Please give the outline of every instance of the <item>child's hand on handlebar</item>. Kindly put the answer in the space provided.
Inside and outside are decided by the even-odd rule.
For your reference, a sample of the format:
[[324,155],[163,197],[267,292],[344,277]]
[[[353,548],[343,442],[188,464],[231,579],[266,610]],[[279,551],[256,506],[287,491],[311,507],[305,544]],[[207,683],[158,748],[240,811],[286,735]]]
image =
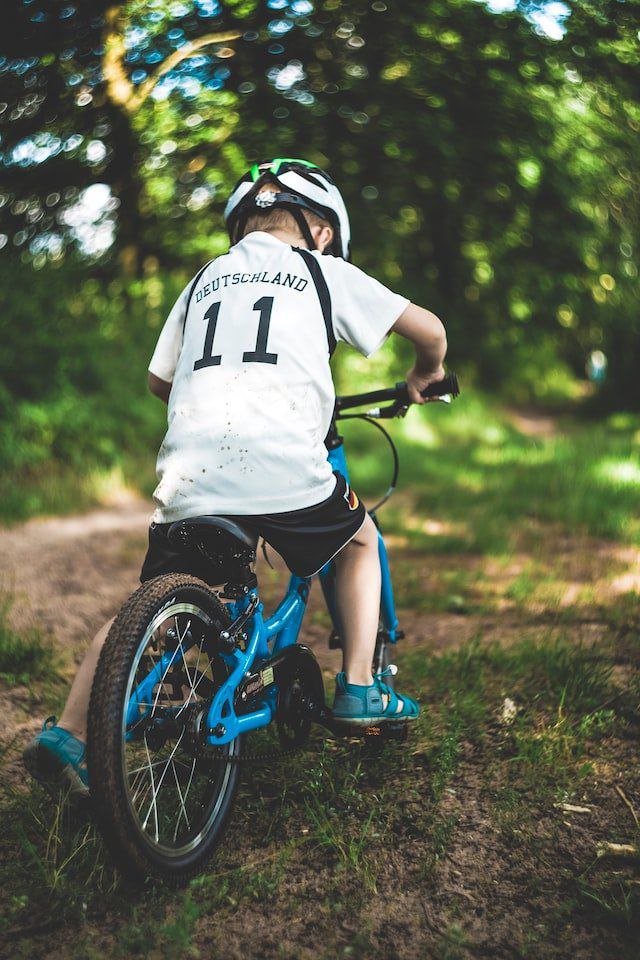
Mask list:
[[437,370],[426,374],[418,371],[415,366],[409,370],[406,376],[407,390],[410,402],[414,404],[422,404],[439,399],[438,397],[424,398],[422,394],[431,384],[442,381],[445,376],[444,366],[440,365]]

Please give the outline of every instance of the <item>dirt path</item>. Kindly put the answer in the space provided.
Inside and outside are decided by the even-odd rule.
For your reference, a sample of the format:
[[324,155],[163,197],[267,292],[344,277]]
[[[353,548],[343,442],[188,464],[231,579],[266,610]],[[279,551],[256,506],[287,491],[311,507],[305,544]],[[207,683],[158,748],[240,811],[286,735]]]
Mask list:
[[0,583],[5,591],[13,593],[15,600],[13,615],[23,625],[33,625],[52,630],[61,647],[75,651],[81,649],[101,622],[111,615],[135,585],[139,556],[143,552],[150,511],[147,503],[133,499],[113,508],[98,510],[79,516],[33,520],[21,526],[0,531]]
[[[131,497],[112,507],[99,509],[82,515],[37,519],[13,528],[0,528],[0,592],[14,597],[10,620],[16,627],[36,627],[51,633],[71,672],[96,630],[119,609],[125,598],[139,586],[138,575],[146,547],[147,530],[152,508],[147,501]],[[391,555],[408,566],[419,584],[420,598],[438,593],[437,573],[443,569],[482,570],[484,579],[479,587],[473,587],[471,609],[423,611],[412,595],[410,607],[400,610],[408,644],[431,652],[461,646],[482,629],[493,639],[503,640],[530,627],[538,628],[535,602],[525,618],[504,595],[508,584],[526,569],[529,557],[515,555],[507,567],[479,558],[418,556],[400,547],[390,538]],[[609,600],[630,591],[640,591],[640,550],[597,541],[564,537],[553,543],[558,609],[570,607],[587,587]],[[327,649],[329,622],[318,586],[313,588],[301,639],[312,647],[325,671],[333,673],[340,667],[340,655]],[[286,582],[287,572],[280,558],[269,551],[269,558],[276,570],[271,570],[260,555],[258,573],[265,605],[276,601]],[[603,627],[602,619],[594,615],[574,624],[580,641],[596,640]],[[538,611],[544,615],[544,602]]]

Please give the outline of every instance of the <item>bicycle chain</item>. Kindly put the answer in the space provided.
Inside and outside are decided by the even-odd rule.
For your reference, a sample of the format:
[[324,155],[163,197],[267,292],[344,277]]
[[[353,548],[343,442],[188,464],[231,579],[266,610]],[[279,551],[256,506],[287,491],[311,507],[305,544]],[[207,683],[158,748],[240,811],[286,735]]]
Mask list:
[[[245,763],[257,763],[269,761],[276,761],[288,758],[302,751],[307,743],[286,748],[249,752],[234,756],[230,756],[224,753],[222,747],[216,747],[209,751],[209,756],[215,756],[223,763],[239,765]],[[363,755],[363,748],[372,747],[382,748],[383,743],[373,738],[371,743],[359,742],[358,748],[361,755],[358,759],[367,760],[374,760],[379,757],[379,753],[372,752],[369,756]],[[394,741],[383,741],[385,743]]]
[[[198,758],[212,763],[216,761],[223,763],[235,765],[270,762],[277,762],[295,755],[308,745],[309,739],[304,742],[290,746],[257,751],[247,751],[237,755],[230,755],[224,752],[223,747],[210,747],[201,742],[198,749]],[[357,737],[359,751],[361,755],[360,759],[374,760],[379,756],[379,752],[385,743],[394,741],[382,740],[373,737],[362,740]],[[370,755],[363,755],[363,749],[368,747],[372,751]]]
[[280,749],[274,748],[269,750],[248,752],[233,756],[224,753],[221,747],[213,748],[212,752],[224,763],[240,765],[244,763],[257,763],[271,761],[277,761],[292,756],[300,751],[304,745]]

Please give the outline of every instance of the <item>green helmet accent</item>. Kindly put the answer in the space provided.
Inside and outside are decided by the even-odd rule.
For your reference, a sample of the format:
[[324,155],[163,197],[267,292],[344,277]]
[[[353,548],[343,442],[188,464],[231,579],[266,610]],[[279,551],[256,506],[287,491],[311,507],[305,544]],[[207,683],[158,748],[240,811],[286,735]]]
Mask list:
[[283,163],[293,163],[314,169],[320,169],[317,165],[303,159],[295,158],[276,158],[271,161],[269,168],[262,164],[262,170],[259,165],[255,164],[251,167],[250,172],[253,182],[256,182],[260,176],[267,172],[271,173],[276,177]]

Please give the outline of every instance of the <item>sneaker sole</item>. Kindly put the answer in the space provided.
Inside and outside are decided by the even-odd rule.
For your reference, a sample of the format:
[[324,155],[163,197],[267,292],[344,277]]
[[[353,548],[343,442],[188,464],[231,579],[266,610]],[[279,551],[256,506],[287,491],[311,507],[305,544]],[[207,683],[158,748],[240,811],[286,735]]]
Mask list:
[[50,794],[55,795],[67,789],[75,798],[86,799],[89,795],[89,788],[85,785],[80,777],[70,764],[63,766],[53,754],[39,744],[30,744],[23,752],[23,763],[30,775],[44,787]]
[[395,724],[409,722],[417,720],[419,715],[411,716],[398,716],[360,717],[349,717],[332,714],[332,720],[337,724],[345,726],[353,726],[372,727],[384,724],[394,723]]

